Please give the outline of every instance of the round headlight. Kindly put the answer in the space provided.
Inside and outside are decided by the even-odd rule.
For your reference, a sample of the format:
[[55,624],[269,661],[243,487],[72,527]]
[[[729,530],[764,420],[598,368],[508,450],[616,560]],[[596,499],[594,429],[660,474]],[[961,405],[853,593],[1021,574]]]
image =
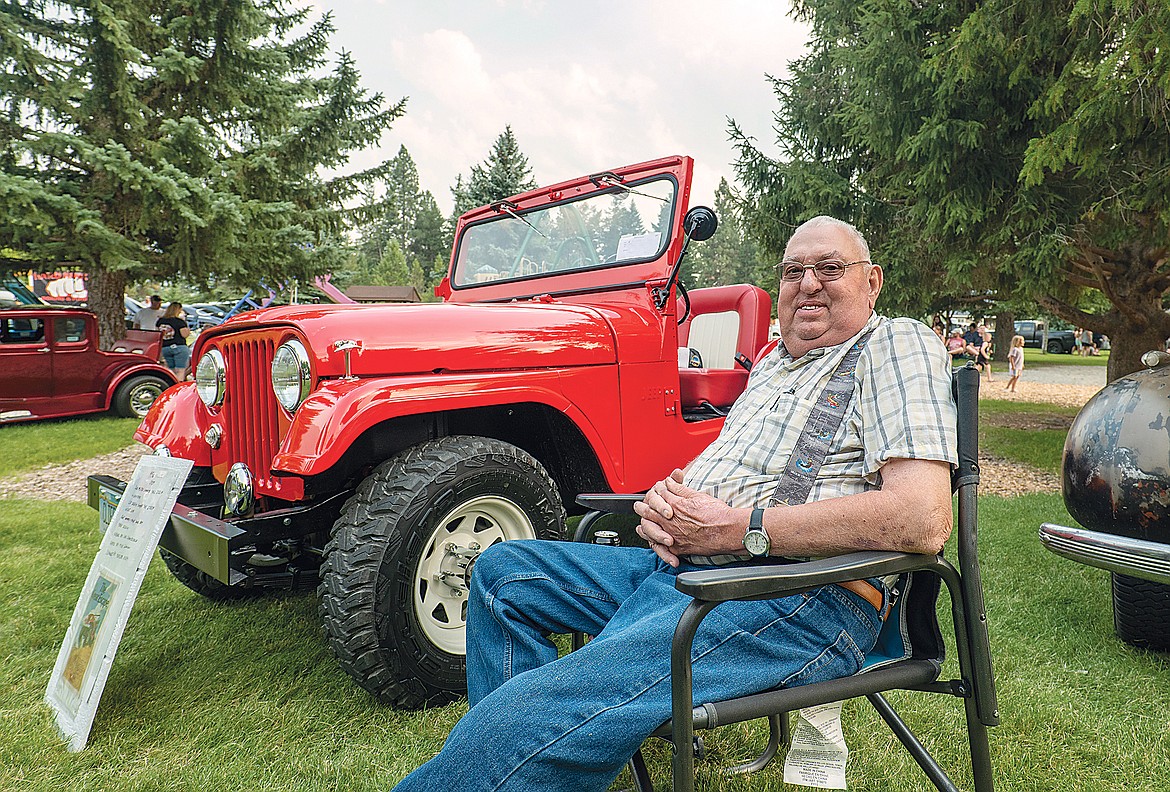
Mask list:
[[210,349],[201,358],[196,368],[195,375],[195,380],[197,392],[202,401],[209,407],[218,407],[224,400],[226,371],[223,355],[216,349]]
[[294,412],[309,395],[311,384],[311,373],[309,356],[304,347],[299,341],[293,340],[280,346],[275,353],[271,368],[271,377],[274,393],[278,402],[289,412]]

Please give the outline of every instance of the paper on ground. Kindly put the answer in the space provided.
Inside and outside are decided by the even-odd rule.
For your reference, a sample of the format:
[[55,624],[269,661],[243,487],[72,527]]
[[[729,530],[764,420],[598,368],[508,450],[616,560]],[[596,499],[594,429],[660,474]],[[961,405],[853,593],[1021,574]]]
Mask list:
[[845,769],[849,751],[843,736],[840,717],[842,701],[829,704],[800,710],[793,729],[792,745],[787,753],[784,766],[784,782],[826,789],[846,789]]

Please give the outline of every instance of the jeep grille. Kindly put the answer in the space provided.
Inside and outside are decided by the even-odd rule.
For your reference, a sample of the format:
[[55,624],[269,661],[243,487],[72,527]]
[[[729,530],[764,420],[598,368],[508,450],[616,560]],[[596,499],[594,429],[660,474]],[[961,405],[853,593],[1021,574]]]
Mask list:
[[221,413],[227,430],[220,452],[226,463],[245,462],[251,471],[258,491],[280,496],[281,480],[271,475],[271,464],[280,443],[279,407],[270,383],[270,372],[276,344],[272,336],[253,334],[237,334],[221,337],[216,345],[224,356],[226,372],[225,397]]

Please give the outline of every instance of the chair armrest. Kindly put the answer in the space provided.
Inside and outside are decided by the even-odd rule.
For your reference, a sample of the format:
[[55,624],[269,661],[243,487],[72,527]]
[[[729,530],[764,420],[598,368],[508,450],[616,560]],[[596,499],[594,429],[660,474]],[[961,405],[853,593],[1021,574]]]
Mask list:
[[676,577],[676,589],[696,599],[714,602],[741,599],[758,599],[783,596],[802,592],[824,585],[936,567],[939,557],[933,555],[867,551],[797,563],[709,569],[682,573]]
[[617,494],[607,493],[605,494],[579,494],[576,498],[576,503],[590,510],[611,514],[633,514],[633,504],[641,501],[645,497],[641,494]]

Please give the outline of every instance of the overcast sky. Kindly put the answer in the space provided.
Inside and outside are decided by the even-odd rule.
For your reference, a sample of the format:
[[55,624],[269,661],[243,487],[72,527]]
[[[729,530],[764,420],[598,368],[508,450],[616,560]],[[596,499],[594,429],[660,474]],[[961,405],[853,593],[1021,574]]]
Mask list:
[[733,118],[770,150],[775,99],[765,75],[786,75],[787,63],[803,51],[807,28],[789,17],[787,0],[385,0],[315,0],[316,8],[334,12],[334,49],[352,52],[366,88],[383,93],[390,103],[408,96],[407,112],[383,139],[380,151],[364,152],[353,163],[363,167],[391,157],[405,144],[418,167],[422,187],[431,191],[445,214],[452,208],[450,188],[455,178],[486,158],[497,136],[510,124],[539,184],[544,184],[671,154],[691,155],[697,162],[692,204],[710,203],[721,175],[731,181],[735,153],[727,139],[727,117]]

